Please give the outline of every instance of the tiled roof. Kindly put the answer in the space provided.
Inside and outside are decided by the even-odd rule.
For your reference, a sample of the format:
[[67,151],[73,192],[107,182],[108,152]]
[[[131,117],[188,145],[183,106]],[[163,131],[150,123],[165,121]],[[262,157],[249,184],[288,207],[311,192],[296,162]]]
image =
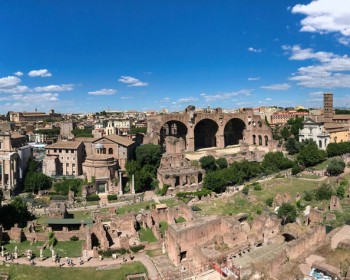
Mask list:
[[80,146],[82,142],[80,141],[62,141],[49,145],[44,148],[48,149],[76,149]]

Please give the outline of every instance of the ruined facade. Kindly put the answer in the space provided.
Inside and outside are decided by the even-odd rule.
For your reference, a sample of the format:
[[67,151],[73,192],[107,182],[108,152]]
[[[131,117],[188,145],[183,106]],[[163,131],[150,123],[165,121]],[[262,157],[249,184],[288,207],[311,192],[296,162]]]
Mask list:
[[0,128],[0,187],[3,191],[5,196],[9,197],[9,195],[19,187],[24,180],[25,172],[28,160],[32,157],[32,151],[31,147],[27,145],[27,141],[25,136],[12,131],[10,125],[7,123],[1,123]]
[[163,188],[164,184],[170,185],[170,190],[174,190],[178,188],[190,187],[193,185],[199,187],[202,181],[203,175],[205,172],[203,169],[191,166],[190,160],[187,160],[184,154],[185,146],[185,140],[182,138],[178,138],[169,136],[165,138],[166,152],[162,156],[161,160],[160,165],[157,172],[157,178],[159,182],[159,187]]
[[224,113],[221,108],[210,110],[196,111],[195,106],[188,106],[185,111],[179,113],[156,115],[149,116],[147,119],[148,126],[145,141],[149,143],[164,145],[165,137],[172,136],[185,139],[185,151],[194,151],[199,149],[212,147],[223,148],[230,145],[236,145],[242,142],[248,143],[250,145],[254,145],[267,147],[271,149],[275,148],[276,143],[272,139],[272,132],[270,127],[262,120],[260,116],[254,114],[253,109],[243,109],[236,113]]

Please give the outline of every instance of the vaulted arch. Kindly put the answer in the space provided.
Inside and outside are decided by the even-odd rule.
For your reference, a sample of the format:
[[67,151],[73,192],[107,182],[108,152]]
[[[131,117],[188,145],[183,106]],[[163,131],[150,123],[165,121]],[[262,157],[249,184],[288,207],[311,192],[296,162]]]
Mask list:
[[243,132],[246,126],[243,120],[242,120],[238,118],[231,118],[226,124],[224,129],[224,133],[225,147],[229,145],[235,145],[239,144],[239,141],[243,139]]
[[214,121],[210,119],[203,119],[197,123],[194,129],[195,150],[203,148],[214,147],[216,147],[216,134],[218,130],[218,124]]
[[180,137],[186,140],[187,130],[187,128],[185,124],[179,121],[175,120],[171,120],[163,124],[160,131],[160,145],[163,146],[165,137],[170,136],[172,136],[180,138]]

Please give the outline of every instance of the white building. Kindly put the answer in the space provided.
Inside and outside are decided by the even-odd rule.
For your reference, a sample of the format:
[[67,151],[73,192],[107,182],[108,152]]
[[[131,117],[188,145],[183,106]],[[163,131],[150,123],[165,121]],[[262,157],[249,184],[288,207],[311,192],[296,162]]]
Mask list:
[[307,139],[311,139],[316,142],[319,149],[321,149],[325,150],[327,146],[330,142],[330,134],[326,129],[324,125],[324,122],[319,122],[309,119],[307,119],[307,120],[303,122],[304,127],[299,132],[299,141],[302,142],[306,140]]

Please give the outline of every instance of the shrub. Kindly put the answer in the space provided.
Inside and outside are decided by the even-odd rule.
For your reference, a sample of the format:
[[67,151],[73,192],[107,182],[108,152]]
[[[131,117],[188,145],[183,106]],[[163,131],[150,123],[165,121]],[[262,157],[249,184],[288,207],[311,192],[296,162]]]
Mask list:
[[72,241],[79,241],[79,237],[75,236],[73,236],[69,239]]
[[254,191],[258,191],[262,190],[262,188],[260,184],[259,183],[255,183],[253,184],[254,190]]
[[166,184],[164,184],[162,189],[159,189],[158,191],[158,195],[162,196],[166,195],[168,188],[169,190],[170,185]]
[[63,201],[67,200],[67,196],[59,195],[51,195],[50,198],[50,200],[59,201]]
[[137,252],[142,250],[146,247],[143,245],[137,245],[135,246],[131,246],[130,249],[133,253],[137,253]]
[[86,198],[87,201],[99,201],[100,199],[100,197],[96,194],[90,194],[92,195],[88,195]]
[[265,202],[267,206],[272,207],[273,203],[273,198],[267,198]]
[[332,176],[336,176],[344,172],[345,166],[345,164],[343,160],[341,160],[333,159],[333,161],[332,159],[327,167],[327,172]]
[[345,187],[341,186],[339,186],[336,190],[336,195],[340,198],[344,198],[345,196]]
[[302,171],[302,170],[301,166],[296,163],[297,164],[294,164],[291,171],[292,175],[295,175]]
[[117,195],[115,194],[109,194],[108,196],[107,194],[108,201],[118,200],[117,199]]
[[124,248],[113,249],[109,248],[106,250],[100,250],[99,249],[98,254],[103,256],[104,257],[112,257],[113,254],[119,254],[123,255],[130,252],[128,251],[130,250],[128,250]]
[[256,214],[259,215],[263,212],[262,211],[259,207],[256,211]]
[[245,195],[248,195],[249,191],[249,187],[247,186],[246,186],[242,189],[242,193]]
[[304,200],[307,201],[312,201],[313,199],[313,193],[310,191],[304,191]]
[[228,164],[226,159],[224,158],[218,158],[216,161],[216,165],[217,165],[219,169],[224,169],[228,167]]
[[315,196],[317,200],[329,200],[333,194],[333,190],[331,186],[326,184],[322,184],[317,190],[316,188]]
[[191,207],[192,211],[201,211],[201,208],[196,205],[192,205]]

